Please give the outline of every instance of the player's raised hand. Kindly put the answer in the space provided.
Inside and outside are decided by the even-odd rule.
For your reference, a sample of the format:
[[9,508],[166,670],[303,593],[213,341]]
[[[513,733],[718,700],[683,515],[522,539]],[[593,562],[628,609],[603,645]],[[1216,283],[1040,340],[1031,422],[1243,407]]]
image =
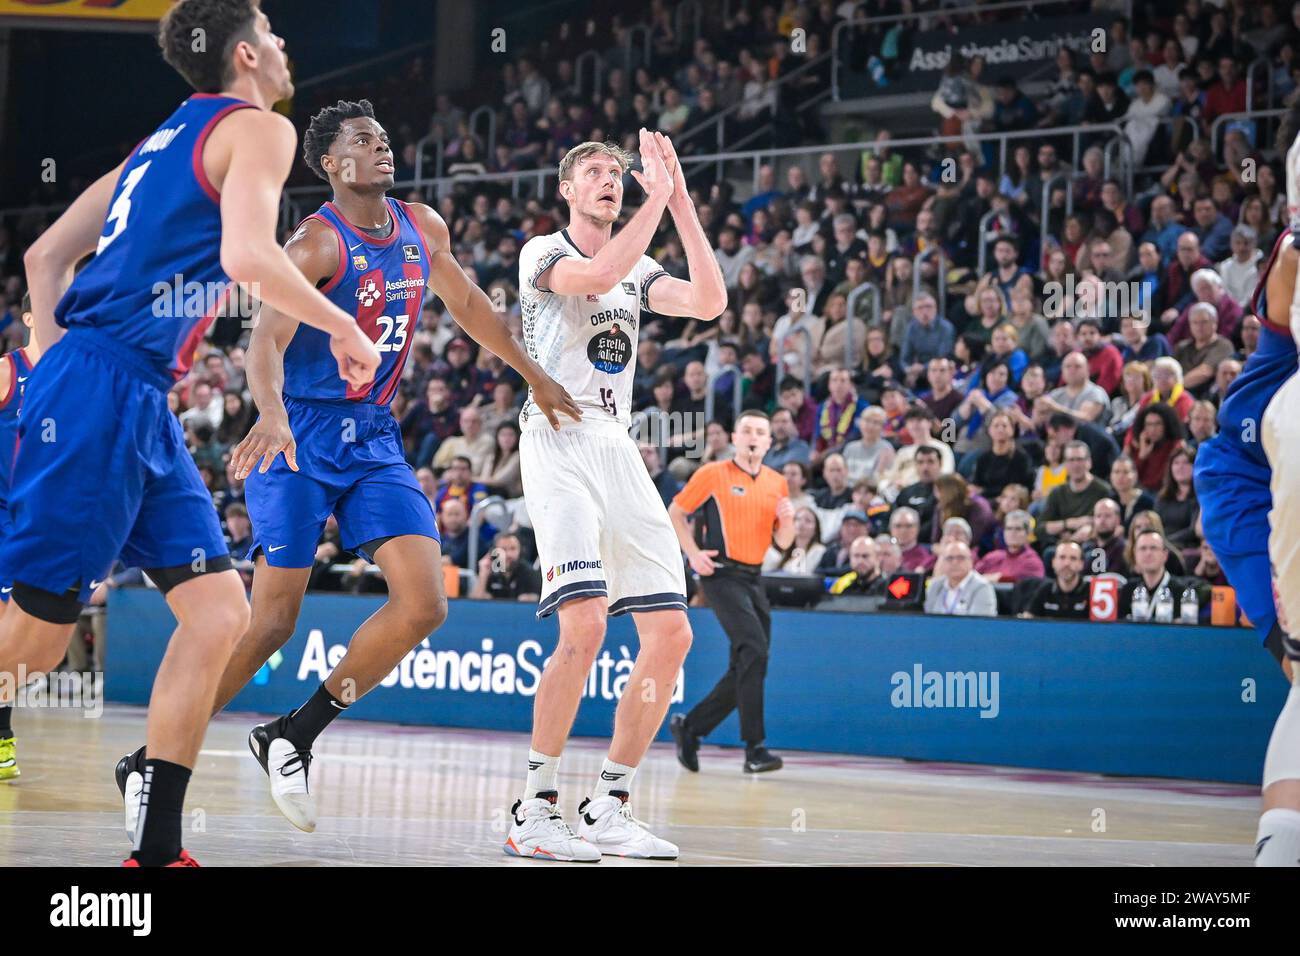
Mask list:
[[356,326],[352,324],[346,333],[330,337],[330,348],[338,363],[339,375],[353,387],[360,388],[372,383],[380,363],[380,356],[372,341]]
[[257,421],[247,435],[232,451],[231,460],[237,478],[241,480],[247,477],[261,461],[260,473],[264,473],[269,470],[277,455],[283,454],[287,465],[294,471],[298,471],[296,460],[296,443],[286,419],[263,416]]
[[652,134],[643,127],[639,133],[641,172],[632,170],[631,174],[649,197],[667,200],[673,193],[673,180],[666,167],[662,152]]
[[681,198],[688,196],[688,190],[684,175],[684,171],[669,137],[659,132],[655,132],[654,137],[659,148],[665,164],[666,170],[673,179],[674,185],[674,196]]
[[581,411],[565,388],[548,376],[544,376],[540,382],[532,384],[533,401],[537,404],[550,423],[553,429],[558,431],[561,427],[558,415],[561,411],[575,421],[581,421],[582,417]]

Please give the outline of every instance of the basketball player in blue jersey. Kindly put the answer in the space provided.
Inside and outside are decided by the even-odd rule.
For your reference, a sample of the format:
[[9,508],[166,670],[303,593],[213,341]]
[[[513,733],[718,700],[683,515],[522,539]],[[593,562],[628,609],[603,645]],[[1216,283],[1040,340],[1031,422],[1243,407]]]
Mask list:
[[[34,328],[29,295],[24,295],[20,309],[22,323],[28,330],[27,344],[0,357],[0,543],[9,535],[11,526],[8,503],[8,494],[18,437],[18,417],[27,380],[43,350]],[[12,705],[0,703],[0,782],[16,779],[20,775],[12,726]],[[8,572],[0,570],[0,617],[7,609],[12,589],[12,578]]]
[[1200,445],[1195,459],[1194,479],[1204,533],[1236,595],[1237,603],[1275,657],[1285,664],[1282,629],[1278,626],[1268,549],[1271,468],[1262,444],[1260,429],[1264,410],[1281,385],[1298,369],[1296,347],[1287,325],[1298,256],[1289,228],[1280,235],[1261,274],[1251,304],[1261,323],[1259,343],[1220,403],[1217,435]]
[[[0,703],[12,701],[16,674],[47,671],[60,663],[80,610],[117,557],[144,569],[165,595],[178,623],[154,682],[149,709],[141,807],[130,866],[197,866],[180,844],[184,796],[223,669],[250,616],[244,588],[232,566],[214,509],[166,399],[170,387],[187,371],[212,315],[177,315],[169,307],[174,277],[226,295],[235,283],[246,284],[259,300],[329,334],[337,371],[355,389],[371,382],[380,355],[352,318],[313,287],[275,242],[279,198],[297,146],[293,126],[270,107],[293,92],[283,44],[254,0],[179,0],[160,21],[162,55],[197,90],[115,169],[90,186],[30,248],[25,258],[36,332],[48,350],[27,381],[10,499],[12,532],[0,548],[0,567],[13,569],[12,602],[0,623]],[[94,252],[93,258],[67,283],[75,265]]]
[[[326,335],[271,307],[262,308],[247,351],[248,383],[261,417],[231,456],[238,476],[244,478],[253,531],[252,624],[235,649],[217,690],[214,710],[222,709],[293,634],[323,528],[331,513],[337,517],[342,546],[379,564],[388,587],[389,600],[354,633],[347,653],[308,701],[290,714],[252,730],[249,746],[269,776],[272,800],[293,825],[309,833],[316,827],[316,809],[308,778],[314,740],[334,718],[382,680],[410,650],[440,626],[446,614],[439,538],[433,510],[405,459],[400,430],[391,410],[418,321],[426,286],[445,302],[454,319],[478,342],[496,354],[527,380],[554,428],[560,411],[577,421],[582,414],[567,393],[534,362],[455,259],[446,222],[428,206],[407,204],[385,196],[394,184],[394,160],[387,133],[376,120],[369,100],[322,108],[304,136],[304,162],[333,188],[333,199],[301,224],[285,248],[292,263],[333,302],[347,310],[380,351],[381,363],[374,381],[362,388],[347,387],[335,373]],[[130,829],[138,780],[124,787]],[[124,759],[119,778],[129,775],[138,755]]]
[[[1300,644],[1292,638],[1278,610],[1286,605],[1274,591],[1270,536],[1278,534],[1279,515],[1274,492],[1283,476],[1275,472],[1274,449],[1267,448],[1265,414],[1299,367],[1293,319],[1298,253],[1294,239],[1300,205],[1300,185],[1289,167],[1287,177],[1292,223],[1277,240],[1259,280],[1251,304],[1261,323],[1260,342],[1227,392],[1219,410],[1219,434],[1201,446],[1196,457],[1194,476],[1205,538],[1212,547],[1244,613],[1265,636],[1265,643],[1293,682],[1300,677]],[[1264,771],[1264,808],[1256,843],[1257,866],[1300,866],[1300,690],[1294,685],[1270,740]],[[1279,147],[1284,153],[1300,128],[1300,107],[1293,106],[1279,128]],[[1279,591],[1284,587],[1281,568],[1277,568]]]

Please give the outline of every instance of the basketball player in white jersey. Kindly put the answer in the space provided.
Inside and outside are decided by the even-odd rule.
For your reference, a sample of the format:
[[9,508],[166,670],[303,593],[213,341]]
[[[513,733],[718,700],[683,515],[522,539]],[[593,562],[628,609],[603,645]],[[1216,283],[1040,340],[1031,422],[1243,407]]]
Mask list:
[[[1279,620],[1285,634],[1283,643],[1293,685],[1276,723],[1268,745],[1263,776],[1263,809],[1256,840],[1256,866],[1300,866],[1300,642],[1291,628],[1300,624],[1300,372],[1284,382],[1266,408],[1260,433],[1272,470],[1269,552],[1274,571]],[[1300,137],[1296,137],[1286,156],[1286,180],[1292,236],[1300,235]],[[1300,343],[1300,282],[1294,282],[1290,307],[1290,329]],[[1300,107],[1294,104],[1279,130],[1279,141],[1284,143],[1297,133]]]
[[[535,530],[544,581],[537,616],[559,615],[559,641],[538,686],[525,792],[514,808],[505,853],[537,859],[594,862],[604,855],[675,860],[678,847],[651,834],[632,814],[627,800],[636,768],[661,725],[692,636],[687,618],[683,562],[675,533],[629,431],[638,335],[643,312],[714,320],[727,306],[722,274],[693,206],[675,152],[665,136],[640,130],[641,172],[631,172],[646,194],[636,215],[614,236],[631,156],[612,144],[583,143],[570,150],[559,165],[560,191],[570,208],[569,228],[528,241],[520,253],[520,287],[525,345],[547,374],[568,389],[584,416],[554,432],[529,398],[521,414],[521,465],[526,504]],[[567,826],[558,807],[557,767],[591,668],[604,638],[608,615],[633,614],[641,647],[617,709],[612,743],[600,773],[580,807],[577,834]],[[690,281],[670,277],[645,252],[667,208],[685,249]]]

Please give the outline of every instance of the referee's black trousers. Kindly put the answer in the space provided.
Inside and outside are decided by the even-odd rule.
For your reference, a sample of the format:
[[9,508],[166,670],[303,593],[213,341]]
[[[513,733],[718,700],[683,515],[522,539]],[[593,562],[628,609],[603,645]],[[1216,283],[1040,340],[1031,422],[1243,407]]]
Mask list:
[[720,568],[712,575],[699,578],[704,592],[730,642],[731,648],[728,670],[704,699],[688,713],[686,720],[688,731],[701,737],[709,735],[733,710],[739,709],[741,736],[748,747],[759,746],[765,739],[764,714],[764,684],[767,668],[771,636],[770,607],[760,578],[757,574]]

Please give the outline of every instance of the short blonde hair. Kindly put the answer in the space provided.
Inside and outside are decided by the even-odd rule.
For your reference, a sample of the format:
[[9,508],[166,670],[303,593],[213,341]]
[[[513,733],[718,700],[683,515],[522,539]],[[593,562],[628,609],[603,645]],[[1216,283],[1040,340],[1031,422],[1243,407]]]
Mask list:
[[602,142],[588,141],[579,144],[570,149],[561,160],[558,168],[559,178],[562,181],[571,179],[575,168],[579,163],[595,155],[606,155],[618,161],[624,174],[632,165],[633,155],[613,142]]

